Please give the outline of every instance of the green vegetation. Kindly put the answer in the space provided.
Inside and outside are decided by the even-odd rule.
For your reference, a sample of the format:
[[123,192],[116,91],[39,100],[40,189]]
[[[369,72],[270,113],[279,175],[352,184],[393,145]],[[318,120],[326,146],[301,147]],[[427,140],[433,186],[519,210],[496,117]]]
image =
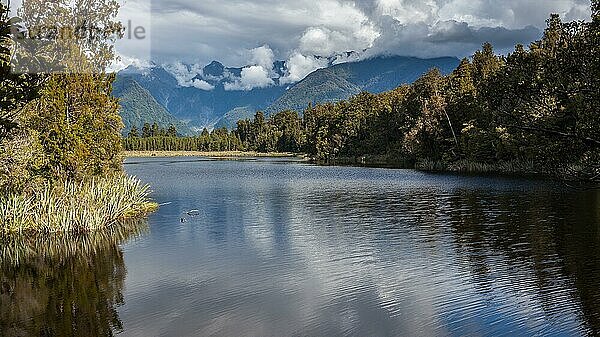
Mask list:
[[238,107],[231,110],[226,113],[219,121],[215,126],[216,129],[225,127],[229,129],[234,129],[236,125],[238,120],[252,119],[254,115],[256,110],[251,106],[247,106],[243,107]]
[[431,170],[442,170],[498,172],[548,173],[562,178],[600,182],[600,113],[600,61],[599,57],[600,19],[596,10],[593,23],[580,22],[562,23],[557,16],[552,16],[542,39],[531,44],[528,50],[518,45],[514,52],[505,57],[495,55],[491,45],[487,44],[469,60],[465,59],[451,75],[443,76],[434,68],[410,86],[403,86],[393,91],[377,95],[365,93],[335,104],[318,105],[305,111],[304,122],[307,139],[305,150],[319,161],[335,163],[339,158],[361,158],[365,156],[385,156],[396,162],[407,162],[419,168]]
[[303,111],[309,104],[333,102],[347,99],[363,91],[374,93],[379,93],[387,91],[405,83],[412,83],[430,68],[438,68],[445,74],[450,73],[458,64],[459,60],[455,58],[422,59],[399,56],[385,56],[354,62],[337,64],[327,68],[317,70],[298,83],[292,86],[287,90],[274,102],[265,109],[265,114],[269,116],[280,111],[288,110]]
[[[20,232],[93,231],[113,225],[119,220],[140,215],[155,207],[148,199],[147,189],[134,179],[122,177],[121,140],[120,131],[123,125],[118,113],[118,102],[111,95],[114,76],[105,73],[105,69],[113,58],[112,42],[122,34],[121,24],[114,21],[119,7],[117,2],[112,0],[96,1],[90,15],[82,17],[79,10],[89,5],[87,1],[60,0],[51,8],[46,8],[45,1],[30,0],[23,3],[21,19],[9,18],[7,6],[0,7],[0,59],[2,100],[0,122],[0,233]],[[91,24],[106,28],[101,37],[93,36],[83,39],[76,39],[68,35],[54,36],[50,30],[35,38],[53,43],[15,43],[11,38],[11,31],[24,31],[23,27],[78,27]],[[14,72],[16,64],[23,73]]]
[[217,151],[232,150],[267,152],[305,152],[318,162],[329,164],[348,163],[409,167],[434,171],[525,173],[551,175],[563,179],[600,183],[600,18],[598,1],[593,1],[593,21],[563,23],[556,14],[550,17],[543,37],[526,48],[519,45],[507,56],[496,55],[491,44],[487,43],[469,59],[465,59],[446,77],[433,68],[415,82],[381,94],[360,93],[342,101],[308,106],[302,118],[295,112],[288,110],[272,115],[267,119],[259,111],[252,120],[239,120],[236,130],[217,129],[211,133],[205,130],[201,136],[189,138],[161,137],[129,137],[124,141],[126,150],[146,151],[159,150]]
[[124,78],[118,77],[113,86],[113,95],[119,98],[120,108],[120,114],[125,126],[123,131],[128,132],[134,128],[140,128],[147,123],[156,123],[162,127],[167,127],[172,124],[178,129],[180,134],[184,136],[194,134],[185,124],[176,118],[157,102],[155,98],[145,89],[135,81],[129,78]]
[[0,198],[0,234],[19,234],[33,232],[53,233],[66,231],[76,233],[101,230],[127,220],[141,216],[155,210],[156,205],[148,202],[149,198],[149,187],[141,185],[137,179],[119,174],[111,177],[93,178],[80,182],[65,181],[60,185],[47,183],[43,186],[27,194],[13,194]]
[[309,75],[304,79],[289,89],[266,110],[267,114],[274,113],[284,110],[290,110],[301,111],[307,106],[316,102],[335,102],[342,99],[346,99],[361,92],[361,88],[351,82],[343,76],[339,76],[333,71],[329,69],[321,69]]
[[224,128],[216,129],[212,133],[205,129],[198,137],[176,137],[177,132],[172,125],[171,131],[160,129],[155,123],[153,126],[145,125],[141,134],[136,128],[122,141],[126,151],[187,151],[210,152],[239,151],[269,153],[298,153],[303,149],[304,135],[302,120],[297,113],[287,110],[274,115],[267,120],[261,112],[256,113],[254,120],[239,120],[237,129],[231,132]]
[[123,146],[126,151],[202,151],[206,152],[211,151],[242,151],[242,145],[240,139],[234,132],[230,132],[225,128],[217,129],[210,133],[205,129],[199,137],[177,137],[177,131],[173,125],[167,130],[159,128],[157,124],[150,125],[146,124],[143,128],[141,134],[137,129],[133,129],[126,138],[123,139]]

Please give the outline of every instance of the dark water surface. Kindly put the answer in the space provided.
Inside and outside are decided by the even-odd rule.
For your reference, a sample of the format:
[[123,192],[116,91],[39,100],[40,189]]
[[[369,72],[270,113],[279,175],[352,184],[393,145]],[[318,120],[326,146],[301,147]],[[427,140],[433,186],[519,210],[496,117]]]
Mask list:
[[167,159],[128,159],[125,170],[153,185],[156,201],[167,204],[149,218],[148,228],[119,243],[101,244],[82,257],[36,259],[2,267],[0,297],[0,335],[103,335],[112,333],[130,336],[424,336],[500,335],[519,336],[544,335],[571,336],[600,334],[600,191],[572,190],[557,183],[504,178],[431,175],[413,171],[339,167],[323,167],[272,159],[241,161],[213,161],[197,158]]

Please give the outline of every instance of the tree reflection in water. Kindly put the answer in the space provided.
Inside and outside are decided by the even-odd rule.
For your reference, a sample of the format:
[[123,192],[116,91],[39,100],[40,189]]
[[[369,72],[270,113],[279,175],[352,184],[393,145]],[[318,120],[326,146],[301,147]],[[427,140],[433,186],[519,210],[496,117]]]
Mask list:
[[[552,193],[545,195],[537,194],[528,195],[524,193],[488,195],[472,191],[465,191],[450,198],[451,209],[462,211],[451,213],[451,222],[458,252],[466,258],[474,281],[480,293],[499,286],[509,288],[516,296],[523,292],[534,292],[542,304],[547,316],[557,318],[570,302],[577,306],[571,309],[578,313],[583,324],[582,330],[593,335],[600,333],[600,231],[600,194],[595,191],[572,191],[557,195]],[[498,275],[504,275],[505,279],[498,279]]]
[[147,225],[144,220],[124,225],[107,232],[82,235],[64,234],[33,238],[25,237],[0,238],[1,250],[0,269],[0,336],[111,336],[116,332],[122,331],[122,326],[116,308],[124,303],[122,294],[126,271],[122,250],[119,245],[147,230]]

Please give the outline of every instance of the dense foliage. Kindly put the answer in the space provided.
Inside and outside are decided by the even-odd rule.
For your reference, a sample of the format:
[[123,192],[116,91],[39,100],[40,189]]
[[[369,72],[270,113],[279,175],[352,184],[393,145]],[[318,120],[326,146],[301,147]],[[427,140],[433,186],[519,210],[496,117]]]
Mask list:
[[[0,233],[30,231],[72,231],[95,230],[136,213],[143,213],[155,206],[147,202],[146,188],[124,177],[121,171],[121,130],[123,126],[118,110],[118,101],[111,95],[114,76],[106,73],[105,69],[114,58],[113,42],[122,35],[122,28],[116,17],[119,6],[115,0],[90,1],[80,0],[57,0],[49,8],[46,0],[24,0],[19,11],[21,18],[9,18],[9,9],[3,4],[0,8],[0,145],[0,213]],[[96,33],[75,37],[74,32],[75,27],[100,28]],[[89,205],[83,206],[80,202],[90,199]],[[118,207],[127,208],[127,212],[116,211]]]
[[511,53],[505,56],[496,55],[491,44],[487,43],[469,59],[464,59],[450,75],[444,76],[436,69],[432,69],[412,84],[379,94],[361,93],[343,101],[309,106],[301,119],[296,112],[284,111],[267,118],[259,111],[253,120],[240,120],[234,132],[219,129],[210,134],[206,130],[200,137],[180,139],[161,137],[126,139],[126,148],[130,150],[248,150],[264,152],[305,152],[318,161],[333,163],[341,161],[360,162],[374,162],[430,169],[471,171],[495,171],[557,174],[564,178],[600,182],[600,19],[598,1],[593,1],[593,21],[563,23],[557,15],[551,16],[543,37],[526,48],[520,45]]
[[199,137],[179,137],[176,128],[172,125],[167,129],[161,129],[155,122],[152,126],[146,123],[140,133],[138,129],[134,127],[126,138],[123,139],[123,146],[125,150],[130,151],[237,151],[244,150],[238,136],[234,133],[229,131],[225,128],[216,129],[211,133],[205,129]]
[[305,112],[304,121],[307,133],[306,151],[321,161],[334,161],[342,157],[381,155],[403,162],[411,162],[426,168],[444,168],[457,167],[457,163],[475,163],[500,168],[502,163],[512,162],[531,171],[558,173],[587,180],[599,180],[600,102],[599,16],[596,9],[593,22],[576,22],[564,23],[554,14],[548,21],[548,26],[541,40],[533,43],[527,50],[522,46],[517,46],[514,52],[506,56],[496,56],[488,43],[469,60],[465,59],[453,73],[445,77],[436,70],[430,71],[414,83],[380,95],[360,94],[347,101],[311,107]]
[[173,125],[166,130],[160,128],[155,122],[152,126],[146,123],[141,132],[135,127],[123,141],[125,150],[132,151],[242,151],[269,152],[301,152],[303,148],[305,134],[303,129],[302,120],[296,112],[286,110],[266,119],[262,112],[258,112],[252,120],[239,120],[237,129],[233,131],[223,128],[216,129],[211,132],[205,129],[198,137],[177,137],[177,131]]
[[[88,176],[105,175],[119,169],[120,133],[122,123],[118,113],[118,102],[111,96],[113,76],[104,73],[105,67],[114,56],[107,38],[89,37],[94,40],[52,36],[51,29],[32,37],[38,30],[24,27],[53,27],[58,24],[56,14],[60,13],[61,24],[67,27],[78,27],[74,23],[88,19],[100,27],[111,27],[116,35],[120,34],[120,29],[114,18],[118,5],[112,0],[95,3],[96,12],[83,17],[78,10],[86,5],[87,1],[58,1],[52,9],[43,8],[45,2],[37,0],[24,1],[20,19],[8,19],[8,7],[2,7],[2,27],[14,27],[2,31],[3,60],[1,90],[11,94],[3,96],[0,135],[0,189],[16,192],[38,185],[41,180],[57,181],[64,179],[81,180]],[[11,31],[28,31],[28,35],[14,43]],[[41,68],[42,63],[48,68]]]

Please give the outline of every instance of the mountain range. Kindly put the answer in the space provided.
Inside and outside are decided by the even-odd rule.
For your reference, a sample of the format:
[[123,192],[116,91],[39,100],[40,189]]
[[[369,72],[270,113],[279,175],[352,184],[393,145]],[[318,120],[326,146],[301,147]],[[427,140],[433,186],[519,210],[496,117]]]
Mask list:
[[332,60],[328,60],[328,66],[313,72],[297,83],[289,84],[281,80],[288,72],[285,62],[275,61],[269,72],[270,80],[267,84],[261,83],[254,87],[239,85],[245,68],[229,68],[216,61],[204,67],[179,64],[175,66],[153,64],[144,68],[129,67],[119,72],[115,81],[113,94],[120,99],[122,116],[126,126],[124,134],[134,125],[139,127],[146,122],[151,123],[156,122],[163,127],[173,123],[182,135],[196,134],[204,128],[226,127],[234,128],[238,120],[250,118],[259,110],[264,111],[267,116],[286,109],[296,110],[301,114],[309,104],[340,101],[363,91],[378,93],[393,89],[403,84],[412,83],[431,68],[438,68],[443,74],[448,74],[458,66],[460,60],[451,57],[431,59],[422,59],[410,57],[391,56],[346,63],[334,64]]

